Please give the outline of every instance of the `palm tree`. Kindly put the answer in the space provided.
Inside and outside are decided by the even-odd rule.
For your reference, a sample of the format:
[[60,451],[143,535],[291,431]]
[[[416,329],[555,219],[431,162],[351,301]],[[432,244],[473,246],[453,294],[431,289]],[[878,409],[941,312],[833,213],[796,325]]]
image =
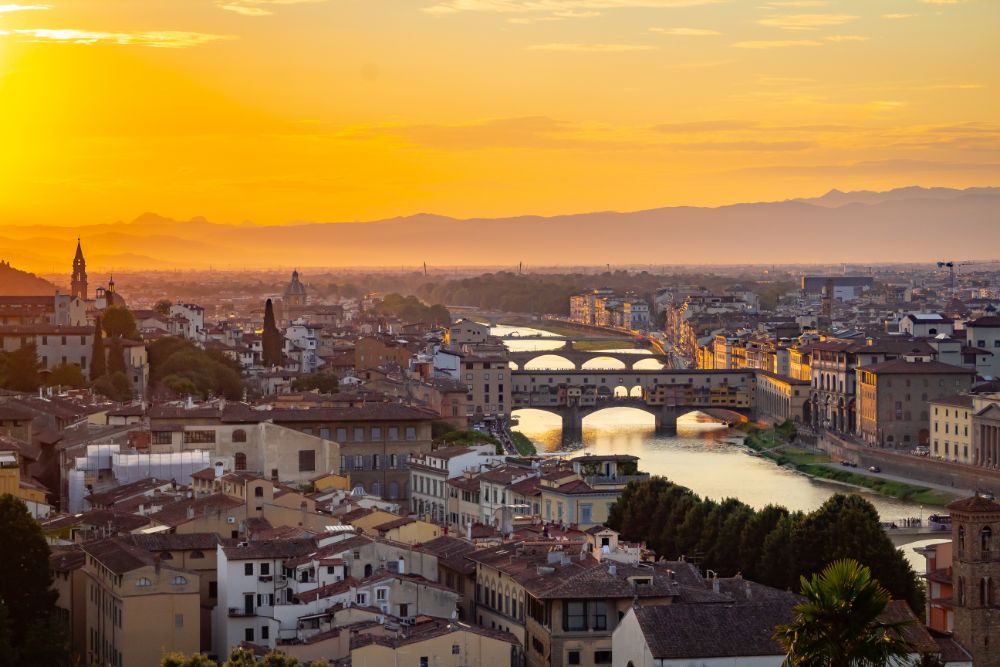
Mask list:
[[891,599],[889,592],[872,577],[870,569],[854,560],[844,559],[828,564],[819,575],[813,574],[810,580],[801,576],[801,593],[806,600],[796,606],[797,618],[792,624],[776,627],[774,638],[786,649],[785,667],[878,667],[909,664],[912,649],[902,636],[903,627],[909,622],[884,622],[881,617]]

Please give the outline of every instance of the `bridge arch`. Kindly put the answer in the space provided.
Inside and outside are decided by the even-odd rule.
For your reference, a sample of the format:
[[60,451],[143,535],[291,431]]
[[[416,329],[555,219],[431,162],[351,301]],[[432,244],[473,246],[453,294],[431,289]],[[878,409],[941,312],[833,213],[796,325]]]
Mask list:
[[638,355],[641,357],[631,365],[631,370],[661,370],[667,367],[661,360],[645,355]]
[[556,354],[540,354],[523,363],[523,369],[527,371],[530,370],[574,370],[577,368],[575,363],[564,356]]
[[610,356],[598,356],[587,360],[580,365],[580,370],[627,370],[628,366],[625,362],[619,358]]

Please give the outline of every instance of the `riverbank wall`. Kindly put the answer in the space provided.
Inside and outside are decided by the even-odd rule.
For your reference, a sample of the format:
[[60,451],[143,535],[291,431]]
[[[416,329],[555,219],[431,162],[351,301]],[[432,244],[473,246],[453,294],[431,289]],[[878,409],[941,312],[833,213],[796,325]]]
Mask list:
[[966,490],[992,493],[1000,497],[1000,471],[983,469],[978,467],[881,449],[871,448],[848,438],[826,433],[819,440],[819,448],[835,460],[847,460],[861,467],[878,466],[883,473],[913,480],[916,484],[921,482],[953,488],[957,491]]

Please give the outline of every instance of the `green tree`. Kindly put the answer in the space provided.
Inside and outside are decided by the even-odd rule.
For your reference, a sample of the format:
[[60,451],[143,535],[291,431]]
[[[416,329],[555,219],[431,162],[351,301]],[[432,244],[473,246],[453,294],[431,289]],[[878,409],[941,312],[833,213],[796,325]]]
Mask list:
[[107,356],[107,372],[113,375],[117,373],[127,374],[128,370],[125,360],[124,351],[120,337],[112,337],[109,342]]
[[218,667],[218,663],[204,654],[199,653],[188,656],[178,653],[167,653],[161,660],[160,667]]
[[909,664],[908,655],[912,650],[900,633],[906,623],[881,621],[881,617],[891,599],[890,593],[873,577],[870,569],[854,560],[846,559],[830,563],[821,573],[801,578],[801,593],[806,600],[796,607],[797,617],[793,623],[776,628],[774,637],[787,651],[785,665],[809,667],[871,667]]
[[106,374],[91,384],[91,388],[97,393],[114,401],[121,402],[125,402],[131,400],[134,396],[132,384],[126,375],[120,372],[110,374]]
[[46,379],[45,384],[49,386],[64,387],[78,389],[85,387],[87,384],[87,380],[78,364],[63,363],[53,368]]
[[262,362],[267,367],[279,366],[283,364],[283,346],[284,342],[281,334],[277,327],[272,300],[268,298],[265,303],[264,323],[262,337]]
[[49,622],[56,617],[56,593],[51,588],[53,579],[49,566],[49,549],[38,523],[30,516],[24,503],[9,493],[0,496],[0,533],[3,537],[3,546],[0,550],[0,572],[6,573],[0,579],[0,634],[7,638],[0,640],[0,651],[8,651],[18,657],[16,661],[3,664],[59,664],[65,655],[65,635],[60,633],[58,625]]
[[117,338],[137,339],[139,335],[136,323],[133,315],[128,309],[122,306],[112,306],[107,308],[103,311],[101,320],[105,333],[110,337]]
[[7,389],[24,392],[32,392],[37,390],[41,383],[40,372],[40,364],[34,342],[10,352],[0,352],[0,385]]
[[150,385],[157,391],[165,392],[178,396],[220,396],[237,401],[243,397],[244,388],[238,365],[218,352],[204,350],[179,337],[165,337],[152,342],[148,347],[150,370]]
[[331,371],[323,371],[296,378],[292,383],[292,389],[298,391],[316,391],[323,394],[333,394],[339,392],[339,379],[335,373]]
[[105,375],[107,371],[106,358],[106,350],[104,346],[102,321],[99,314],[95,321],[95,331],[91,354],[90,379],[92,382]]
[[173,305],[171,301],[167,299],[159,299],[153,307],[154,311],[163,316],[169,316],[171,306]]

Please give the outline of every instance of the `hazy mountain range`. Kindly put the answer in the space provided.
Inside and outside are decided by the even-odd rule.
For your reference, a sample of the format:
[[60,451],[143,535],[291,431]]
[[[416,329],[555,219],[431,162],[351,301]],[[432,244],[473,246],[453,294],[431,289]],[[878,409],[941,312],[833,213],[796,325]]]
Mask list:
[[478,265],[514,266],[523,261],[526,265],[645,264],[926,261],[994,258],[1000,255],[1000,188],[949,189],[908,187],[882,192],[830,192],[818,198],[730,205],[713,208],[671,207],[631,212],[606,211],[546,217],[536,216],[460,219],[428,214],[366,222],[301,222],[272,226],[215,224],[201,217],[181,222],[148,212],[131,221],[75,228],[62,226],[0,226],[0,259],[41,272],[68,270],[78,234],[82,237],[90,272],[126,269],[313,267],[355,266]]
[[36,296],[51,295],[56,290],[56,286],[50,282],[33,274],[16,269],[5,262],[0,262],[0,294],[7,296]]

